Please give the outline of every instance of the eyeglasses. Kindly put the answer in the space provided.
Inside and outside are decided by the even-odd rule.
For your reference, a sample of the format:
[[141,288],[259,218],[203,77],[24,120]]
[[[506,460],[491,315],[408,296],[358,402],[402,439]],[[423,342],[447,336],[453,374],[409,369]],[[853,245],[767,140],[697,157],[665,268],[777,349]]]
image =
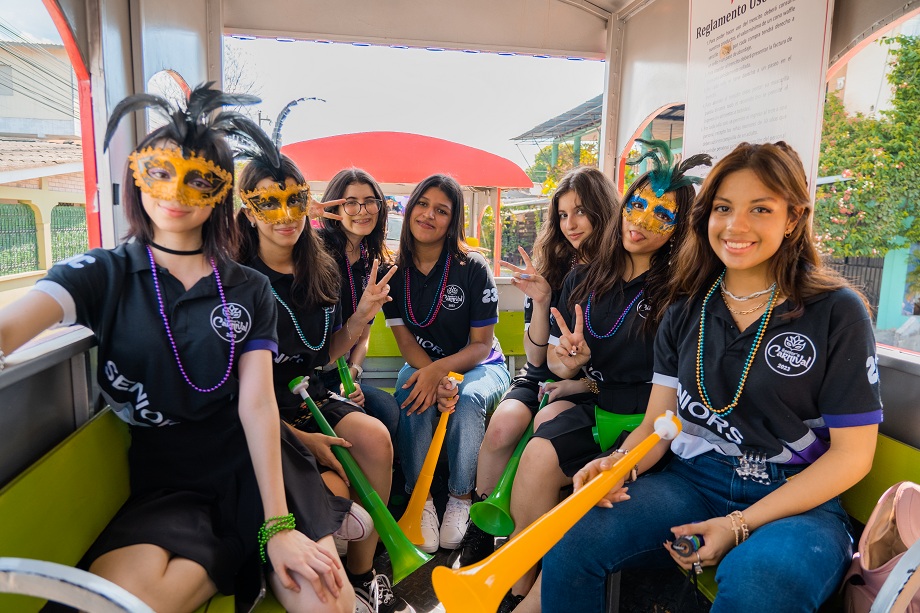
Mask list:
[[372,215],[378,212],[380,209],[382,202],[381,200],[374,198],[368,198],[363,201],[360,201],[354,198],[350,198],[345,200],[343,207],[346,214],[350,216],[355,216],[359,214],[362,207],[364,208],[367,213]]

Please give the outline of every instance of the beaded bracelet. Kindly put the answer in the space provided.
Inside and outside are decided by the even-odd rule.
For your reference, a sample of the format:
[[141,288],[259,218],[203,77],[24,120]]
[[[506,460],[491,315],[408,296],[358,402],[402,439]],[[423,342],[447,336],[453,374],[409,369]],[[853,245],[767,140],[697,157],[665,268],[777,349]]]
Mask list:
[[730,519],[735,537],[735,547],[747,540],[749,536],[750,532],[749,528],[745,521],[741,511],[739,510],[735,510],[726,516]]
[[267,519],[259,529],[258,538],[260,549],[260,556],[263,563],[267,563],[266,546],[269,540],[275,535],[282,531],[296,529],[294,514],[290,513],[283,516],[278,516]]
[[2,372],[5,368],[5,356],[4,352],[0,349],[0,372]]
[[598,385],[596,381],[588,377],[584,377],[580,379],[586,386],[588,390],[591,394],[599,395],[599,389]]

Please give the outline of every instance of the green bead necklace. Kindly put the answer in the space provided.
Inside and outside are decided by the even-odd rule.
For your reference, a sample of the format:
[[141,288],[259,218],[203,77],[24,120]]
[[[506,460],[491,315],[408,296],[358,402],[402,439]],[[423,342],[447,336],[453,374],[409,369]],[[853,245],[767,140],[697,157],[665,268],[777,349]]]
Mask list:
[[776,284],[774,284],[765,312],[761,317],[757,334],[746,361],[738,386],[737,390],[731,403],[721,409],[714,408],[709,398],[704,381],[703,356],[705,329],[706,307],[712,295],[720,285],[725,275],[725,269],[712,286],[703,301],[700,319],[700,326],[696,366],[696,380],[699,393],[705,407],[713,413],[722,416],[727,416],[736,408],[744,387],[753,362],[761,343],[775,304],[776,292]]

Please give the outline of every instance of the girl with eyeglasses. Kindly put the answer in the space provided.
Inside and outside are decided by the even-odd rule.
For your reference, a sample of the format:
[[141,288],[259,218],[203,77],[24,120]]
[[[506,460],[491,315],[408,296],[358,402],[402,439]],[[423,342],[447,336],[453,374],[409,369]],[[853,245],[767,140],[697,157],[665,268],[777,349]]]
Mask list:
[[[378,260],[381,273],[385,272],[392,263],[392,256],[385,244],[387,216],[383,193],[376,181],[366,172],[360,169],[353,168],[340,171],[329,183],[323,195],[323,202],[345,200],[339,204],[326,209],[337,214],[340,219],[322,218],[319,235],[338,266],[340,275],[339,294],[339,305],[343,319],[348,319],[354,313],[368,283],[371,263]],[[348,398],[385,424],[395,445],[399,408],[392,394],[361,382],[361,377],[370,339],[370,325],[345,355],[357,390]],[[328,389],[339,389],[340,383],[338,372],[331,363],[322,375]]]
[[[684,427],[674,441],[662,441],[635,465],[640,478],[614,488],[544,557],[542,611],[604,612],[606,574],[625,568],[660,567],[674,562],[694,574],[717,564],[718,593],[710,611],[740,613],[765,611],[814,612],[837,588],[852,557],[852,540],[838,495],[862,479],[871,467],[882,410],[873,326],[863,297],[835,272],[824,265],[815,248],[810,223],[812,208],[801,159],[787,144],[742,144],[713,167],[688,214],[688,236],[674,258],[673,302],[667,310],[656,337],[653,384],[645,420],[609,457],[592,461],[574,475],[575,490],[615,461],[629,460],[629,450],[652,433],[654,420],[668,409],[676,412]],[[673,539],[695,536],[696,551],[670,547]],[[674,454],[662,471],[642,475],[670,449]]]
[[435,174],[419,183],[408,199],[398,254],[399,273],[391,280],[393,301],[384,306],[384,312],[406,363],[397,376],[395,397],[401,408],[397,441],[408,493],[413,490],[432,438],[439,411],[432,408],[436,403],[438,386],[451,371],[465,375],[460,384],[456,409],[448,421],[445,444],[450,470],[448,482],[449,497],[443,523],[440,527],[432,498],[428,499],[422,516],[423,550],[434,553],[439,546],[454,550],[459,544],[467,527],[478,452],[484,433],[486,412],[496,404],[511,381],[493,329],[498,320],[498,295],[492,274],[483,256],[469,248],[464,239],[464,207],[462,189],[452,177]]
[[259,102],[254,96],[228,95],[204,85],[192,91],[184,108],[177,108],[165,100],[145,93],[125,99],[113,111],[104,141],[106,147],[122,116],[149,106],[168,122],[141,140],[126,164],[123,200],[131,240],[113,249],[97,249],[58,264],[24,297],[0,312],[0,351],[11,351],[54,323],[87,325],[98,341],[98,384],[105,400],[130,429],[129,498],[88,551],[80,565],[130,591],[157,611],[194,611],[216,593],[235,594],[239,610],[249,610],[262,593],[263,568],[277,598],[288,611],[346,613],[354,611],[354,595],[344,576],[331,536],[341,526],[353,503],[327,492],[310,452],[284,429],[279,432],[278,408],[271,387],[272,354],[277,351],[276,309],[267,278],[232,260],[237,235],[233,217],[233,157],[226,136],[245,137],[271,147],[262,130],[237,113],[217,109]]

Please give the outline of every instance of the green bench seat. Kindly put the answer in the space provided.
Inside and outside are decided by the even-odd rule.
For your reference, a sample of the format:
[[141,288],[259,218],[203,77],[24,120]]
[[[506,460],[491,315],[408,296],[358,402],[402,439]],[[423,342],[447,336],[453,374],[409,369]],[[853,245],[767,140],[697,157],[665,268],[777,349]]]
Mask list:
[[[129,493],[127,452],[129,444],[128,426],[108,409],[93,418],[13,480],[0,491],[0,556],[43,560],[75,566],[127,498]],[[45,603],[41,599],[0,593],[0,611],[38,612]],[[233,597],[219,595],[201,607],[197,613],[234,613]],[[283,613],[283,609],[271,595],[256,609],[260,613]]]

